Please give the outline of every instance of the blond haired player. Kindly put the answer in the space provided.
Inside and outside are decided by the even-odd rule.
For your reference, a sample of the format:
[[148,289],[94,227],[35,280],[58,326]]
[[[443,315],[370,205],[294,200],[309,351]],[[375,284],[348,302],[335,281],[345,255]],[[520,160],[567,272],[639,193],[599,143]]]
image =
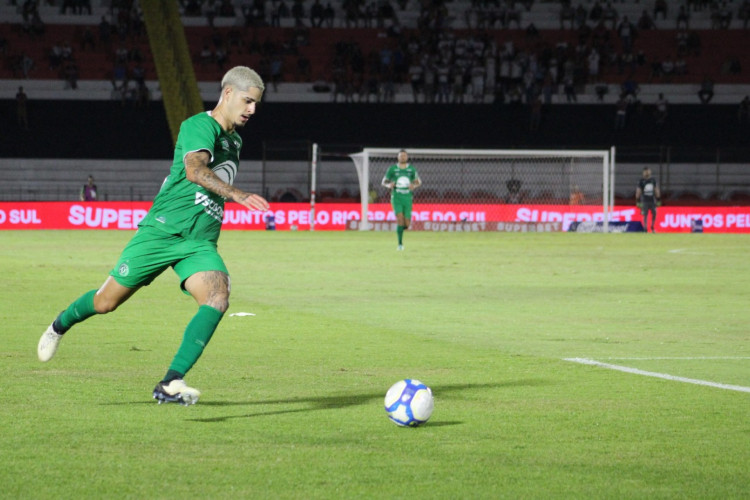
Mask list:
[[196,403],[201,392],[187,385],[183,378],[202,354],[229,305],[230,283],[229,273],[217,250],[217,242],[221,229],[225,200],[232,200],[251,210],[268,210],[268,202],[263,198],[232,186],[238,169],[242,140],[236,129],[244,126],[255,113],[264,91],[264,83],[255,71],[242,65],[228,71],[222,79],[220,99],[214,109],[188,118],[181,125],[170,171],[146,216],[102,286],[86,292],[61,313],[43,334],[38,344],[38,358],[45,363],[53,357],[63,336],[70,328],[92,316],[111,312],[126,301],[140,288],[148,285],[167,268],[172,267],[178,276],[182,291],[192,296],[198,305],[198,310],[185,329],[182,342],[166,374],[153,390],[153,397],[160,402],[177,402],[187,405]]

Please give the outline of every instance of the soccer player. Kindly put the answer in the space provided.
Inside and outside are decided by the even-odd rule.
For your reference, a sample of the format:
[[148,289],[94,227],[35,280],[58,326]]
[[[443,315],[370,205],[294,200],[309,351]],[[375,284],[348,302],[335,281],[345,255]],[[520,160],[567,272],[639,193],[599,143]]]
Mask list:
[[651,231],[655,232],[656,209],[661,197],[660,191],[655,179],[652,176],[650,168],[644,167],[635,195],[636,203],[641,211],[643,219],[644,230],[648,233],[648,215],[651,211]]
[[405,150],[401,150],[398,154],[397,159],[397,164],[390,166],[382,180],[381,184],[391,190],[391,203],[397,219],[397,231],[398,243],[397,250],[403,250],[403,232],[410,227],[413,198],[413,190],[422,184],[416,169],[408,162],[408,155]]
[[264,92],[264,84],[260,76],[249,67],[237,66],[228,71],[222,79],[220,99],[214,109],[188,118],[181,124],[170,172],[138,230],[125,248],[109,276],[100,288],[88,291],[63,310],[43,334],[38,344],[38,358],[44,362],[49,361],[55,353],[63,336],[70,328],[92,316],[111,312],[133,295],[140,287],[148,285],[168,267],[172,267],[179,278],[182,291],[192,296],[198,304],[197,312],[185,329],[182,342],[166,374],[153,391],[153,397],[160,402],[178,402],[184,405],[197,403],[201,391],[186,385],[183,379],[201,355],[228,307],[230,280],[226,266],[217,251],[217,242],[221,229],[225,199],[232,200],[250,210],[267,210],[269,205],[264,198],[232,187],[237,170],[242,140],[236,129],[245,125],[255,112]]

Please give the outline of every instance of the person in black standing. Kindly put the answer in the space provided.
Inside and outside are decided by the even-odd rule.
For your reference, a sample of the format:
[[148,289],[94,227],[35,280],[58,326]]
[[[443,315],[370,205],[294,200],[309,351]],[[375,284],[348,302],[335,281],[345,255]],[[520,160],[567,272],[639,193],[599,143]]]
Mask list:
[[17,123],[20,128],[25,131],[29,131],[29,125],[27,107],[28,98],[22,86],[20,86],[16,95],[16,107]]
[[655,232],[655,223],[657,212],[657,207],[660,203],[661,194],[656,181],[652,176],[650,168],[644,167],[635,195],[636,203],[641,211],[643,219],[644,230],[648,233],[648,214],[651,213],[651,232]]

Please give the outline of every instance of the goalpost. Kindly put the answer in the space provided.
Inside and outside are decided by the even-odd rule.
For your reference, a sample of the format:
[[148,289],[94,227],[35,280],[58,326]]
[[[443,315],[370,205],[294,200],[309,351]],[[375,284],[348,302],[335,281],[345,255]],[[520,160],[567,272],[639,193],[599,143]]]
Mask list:
[[[614,185],[615,147],[608,150],[491,150],[469,149],[405,149],[423,181],[423,186],[416,191],[414,203],[477,204],[600,205],[603,216],[603,230],[608,231],[610,210],[613,205]],[[394,164],[400,148],[365,148],[360,153],[351,154],[358,175],[361,204],[361,231],[369,228],[368,213],[369,199],[372,195],[379,202],[389,202],[389,191],[381,186],[381,181],[388,167]]]

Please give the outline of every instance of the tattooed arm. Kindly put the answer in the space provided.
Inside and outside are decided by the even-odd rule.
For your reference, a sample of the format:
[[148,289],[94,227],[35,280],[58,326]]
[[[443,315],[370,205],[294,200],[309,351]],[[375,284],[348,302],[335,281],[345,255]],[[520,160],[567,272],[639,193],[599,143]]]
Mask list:
[[260,196],[242,191],[223,181],[207,166],[211,156],[205,151],[189,152],[185,157],[185,164],[186,178],[190,181],[203,187],[208,190],[225,198],[236,202],[251,210],[268,210],[268,204],[266,200]]

